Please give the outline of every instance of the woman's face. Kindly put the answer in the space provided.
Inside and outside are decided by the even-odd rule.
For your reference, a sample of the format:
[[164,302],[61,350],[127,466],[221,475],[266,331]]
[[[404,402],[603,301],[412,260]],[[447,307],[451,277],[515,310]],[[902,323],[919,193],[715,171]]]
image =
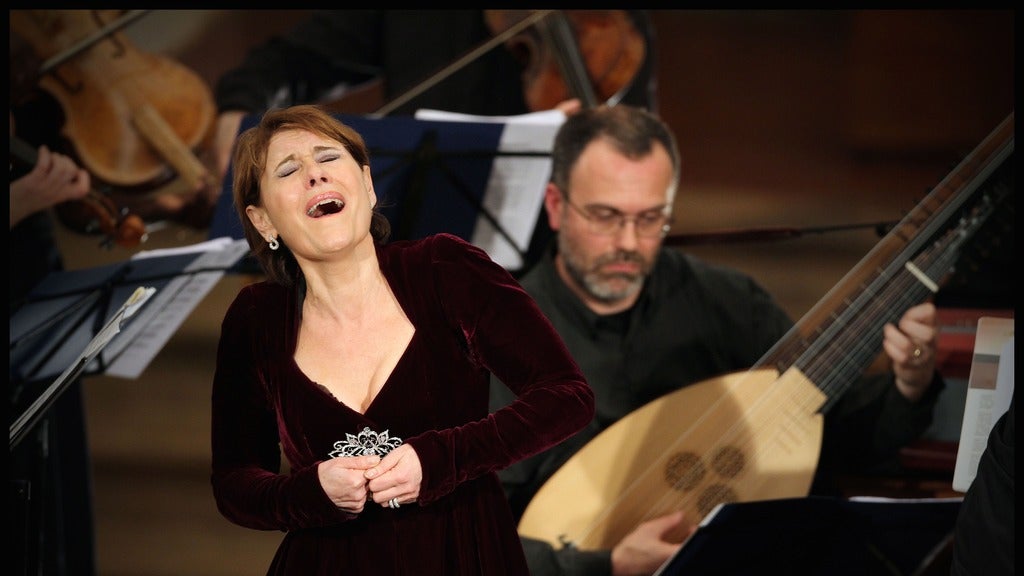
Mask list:
[[266,166],[260,181],[262,206],[247,206],[248,217],[266,240],[278,236],[300,262],[304,260],[319,260],[366,242],[373,243],[369,232],[372,210],[376,200],[369,166],[359,166],[341,142],[306,130],[293,129],[280,132],[271,138],[268,149]]

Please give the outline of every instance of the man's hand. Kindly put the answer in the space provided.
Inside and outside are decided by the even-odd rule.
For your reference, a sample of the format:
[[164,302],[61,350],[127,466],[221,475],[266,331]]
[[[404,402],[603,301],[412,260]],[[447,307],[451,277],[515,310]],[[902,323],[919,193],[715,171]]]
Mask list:
[[582,110],[582,102],[577,97],[560,102],[555,105],[554,109],[561,111],[567,116],[574,115]]
[[230,165],[235,141],[237,138],[241,123],[247,112],[237,111],[225,111],[217,117],[212,140],[205,162],[215,177],[218,184],[222,181]]
[[622,539],[612,550],[611,556],[613,576],[650,576],[681,548],[681,542],[672,542],[667,539],[668,533],[684,531],[687,539],[695,530],[697,526],[684,524],[685,516],[681,510],[643,523]]
[[892,361],[896,385],[900,392],[910,401],[917,401],[923,396],[933,380],[935,367],[936,349],[938,334],[936,309],[933,303],[927,302],[908,309],[899,320],[898,327],[890,323],[885,325],[884,332],[883,348]]
[[9,215],[11,228],[31,214],[54,206],[60,203],[84,198],[90,191],[91,181],[89,173],[80,167],[69,157],[52,151],[47,146],[40,146],[38,152],[36,164],[29,173],[11,182],[9,187],[10,211]]

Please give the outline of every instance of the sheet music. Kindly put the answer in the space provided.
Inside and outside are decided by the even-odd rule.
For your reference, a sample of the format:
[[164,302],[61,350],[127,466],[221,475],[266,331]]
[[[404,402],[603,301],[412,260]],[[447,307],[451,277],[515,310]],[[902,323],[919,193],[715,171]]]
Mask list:
[[88,365],[121,331],[125,326],[151,298],[156,291],[153,287],[140,287],[135,289],[131,295],[111,317],[93,338],[74,362],[66,368],[10,427],[10,447],[14,447],[63,391],[66,384],[79,376]]
[[[218,251],[231,247],[234,241],[229,237],[223,236],[205,241],[185,246],[173,247],[140,251],[132,257],[132,260],[136,260],[148,258],[171,256],[183,254],[195,254]],[[226,257],[230,257],[230,253],[226,253]]]
[[[517,246],[511,245],[482,214],[477,217],[471,242],[486,251],[495,262],[510,270],[518,270],[524,263],[520,254],[527,249],[543,204],[544,190],[550,176],[551,166],[550,155],[534,157],[497,157],[494,161],[482,203],[484,210],[499,222]],[[497,152],[551,152],[555,135],[567,116],[556,110],[513,116],[479,116],[433,110],[418,110],[416,119],[427,120],[505,123]]]
[[[244,239],[223,241],[218,239],[190,247],[203,253],[165,287],[119,340],[119,345],[108,354],[106,374],[113,376],[132,379],[138,378],[197,305],[210,291],[224,275],[227,270],[248,253],[248,244]],[[135,257],[148,257],[161,255],[141,253]]]
[[974,353],[968,383],[961,433],[952,482],[952,489],[966,493],[976,475],[980,458],[987,445],[992,428],[999,417],[1008,410],[1014,390],[1014,318],[983,317],[978,319]]
[[415,118],[420,120],[473,122],[511,124],[521,125],[530,124],[536,125],[559,126],[565,121],[566,117],[564,113],[558,110],[548,110],[528,113],[519,115],[499,116],[485,116],[445,111],[433,109],[418,109],[415,114]]

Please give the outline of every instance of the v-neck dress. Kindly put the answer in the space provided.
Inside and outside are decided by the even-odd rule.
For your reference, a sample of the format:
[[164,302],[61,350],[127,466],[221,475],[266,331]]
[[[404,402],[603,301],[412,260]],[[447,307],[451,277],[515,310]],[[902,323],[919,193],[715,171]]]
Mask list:
[[[212,392],[212,486],[218,508],[227,519],[245,527],[286,532],[267,574],[308,576],[323,574],[422,575],[528,575],[519,537],[496,471],[555,445],[582,429],[594,415],[594,396],[575,362],[549,321],[508,272],[478,248],[454,236],[441,233],[422,240],[396,242],[376,247],[381,270],[416,331],[398,363],[364,414],[352,409],[302,373],[294,359],[301,312],[301,291],[264,281],[243,287],[223,318]],[[393,510],[370,502],[358,516],[338,509],[320,487],[317,464],[364,440],[380,444],[403,442],[414,448],[424,469],[419,500]],[[492,372],[518,396],[515,402],[493,413],[488,412],[489,383]],[[281,453],[289,465],[282,471]]]

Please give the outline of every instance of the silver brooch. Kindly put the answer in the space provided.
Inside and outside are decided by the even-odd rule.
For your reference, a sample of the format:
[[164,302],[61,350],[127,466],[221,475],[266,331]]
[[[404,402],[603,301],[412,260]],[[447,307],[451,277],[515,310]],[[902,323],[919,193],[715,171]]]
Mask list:
[[376,455],[383,457],[395,448],[402,444],[402,440],[397,437],[390,437],[388,430],[378,433],[373,431],[368,427],[364,427],[364,429],[356,435],[346,433],[346,440],[334,442],[334,450],[328,454],[331,458],[370,455]]

